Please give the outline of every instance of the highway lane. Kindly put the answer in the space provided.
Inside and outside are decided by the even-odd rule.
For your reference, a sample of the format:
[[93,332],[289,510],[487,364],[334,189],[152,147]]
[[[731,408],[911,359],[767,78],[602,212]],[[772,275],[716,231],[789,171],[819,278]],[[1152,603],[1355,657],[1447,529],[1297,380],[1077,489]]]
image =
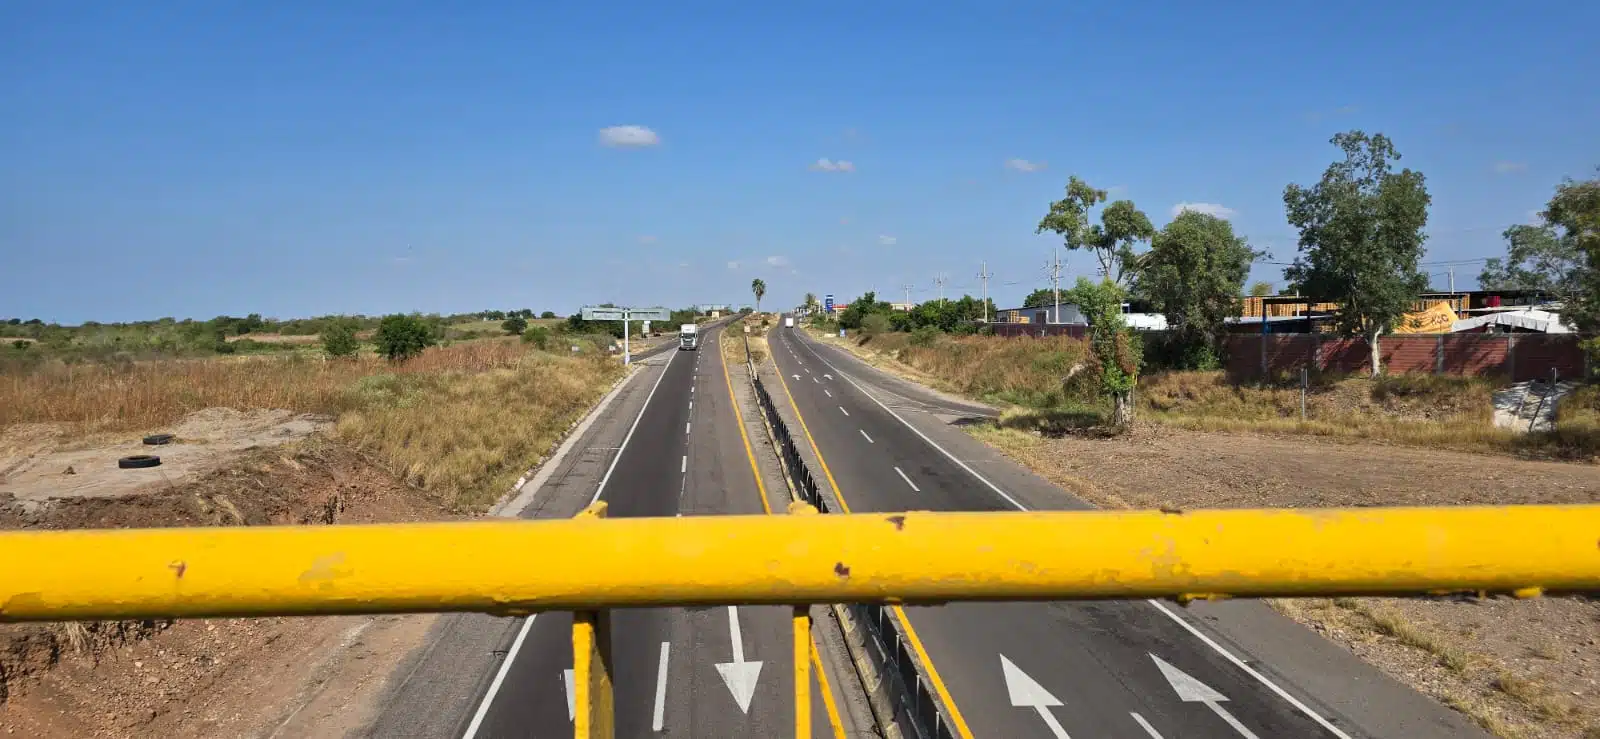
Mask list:
[[[903,609],[955,711],[958,730],[966,736],[1345,737],[1345,730],[1252,674],[1159,607],[1146,602],[958,604]],[[839,497],[854,511],[936,510],[1014,511],[1022,505],[1004,489],[990,486],[915,433],[828,364],[795,330],[781,329],[772,336],[773,355],[790,393],[839,489]],[[1062,507],[1087,507],[1062,496]]]
[[[793,672],[789,609],[771,606],[698,609],[620,609],[613,612],[614,688],[618,736],[676,735],[694,737],[780,736],[793,734]],[[761,513],[768,510],[740,432],[717,344],[721,328],[706,329],[699,352],[668,351],[656,360],[666,366],[594,495],[608,503],[608,517],[740,514]],[[549,613],[532,618],[514,642],[506,663],[486,694],[469,735],[480,737],[560,736],[572,731],[567,682],[572,663],[569,613]],[[836,736],[818,679],[812,678],[812,727],[816,737]],[[530,566],[562,566],[558,560]]]

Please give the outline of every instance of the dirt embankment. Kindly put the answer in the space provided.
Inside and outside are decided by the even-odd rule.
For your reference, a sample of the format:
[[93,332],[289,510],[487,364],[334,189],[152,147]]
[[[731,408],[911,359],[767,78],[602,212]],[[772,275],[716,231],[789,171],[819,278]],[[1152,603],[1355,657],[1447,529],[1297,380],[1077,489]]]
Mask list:
[[[1366,507],[1371,506],[1497,504],[1600,504],[1600,468],[1586,464],[1518,460],[1499,456],[1312,438],[1201,433],[1148,424],[1119,439],[1047,438],[1023,431],[979,427],[973,433],[1073,493],[1100,506],[1114,508]],[[1528,600],[1355,598],[1281,600],[1273,605],[1411,686],[1465,713],[1496,734],[1507,737],[1600,737],[1600,600],[1578,596]]]
[[[363,722],[389,670],[420,639],[432,616],[375,618],[233,619],[0,625],[0,733],[42,737],[125,736],[243,736],[283,729],[285,735],[339,735]],[[260,446],[224,460],[181,481],[134,493],[56,498],[0,492],[0,529],[38,530],[95,528],[355,523],[428,520],[447,517],[440,504],[343,445],[316,435],[286,445]],[[94,452],[87,446],[72,453]]]

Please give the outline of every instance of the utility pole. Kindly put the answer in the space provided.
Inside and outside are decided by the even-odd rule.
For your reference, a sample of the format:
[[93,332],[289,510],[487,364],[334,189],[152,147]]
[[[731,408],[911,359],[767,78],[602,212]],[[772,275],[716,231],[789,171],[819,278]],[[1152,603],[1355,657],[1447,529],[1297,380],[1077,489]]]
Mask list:
[[948,281],[944,275],[940,274],[935,276],[934,282],[939,291],[939,298],[942,306],[945,302],[945,296],[944,289]]
[[1059,256],[1059,247],[1052,247],[1052,263],[1046,265],[1050,275],[1054,297],[1054,316],[1053,323],[1060,323],[1060,291],[1059,286],[1062,268]]
[[988,281],[993,275],[987,271],[986,261],[981,262],[980,273],[977,275],[982,282],[983,322],[987,323],[989,319],[987,311],[988,303]]
[[907,283],[902,285],[905,297],[905,305],[907,305],[909,311],[909,306],[911,306],[910,292],[915,285]]
[[1454,284],[1453,266],[1447,270],[1448,278],[1449,291],[1452,295],[1455,293]]

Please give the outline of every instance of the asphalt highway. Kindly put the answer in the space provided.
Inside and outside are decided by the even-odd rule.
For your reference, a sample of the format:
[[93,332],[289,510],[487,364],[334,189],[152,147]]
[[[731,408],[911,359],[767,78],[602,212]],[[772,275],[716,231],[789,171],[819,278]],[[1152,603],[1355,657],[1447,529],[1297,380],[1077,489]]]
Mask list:
[[[1178,614],[1179,606],[1151,601],[1073,603],[953,604],[902,609],[901,614],[921,644],[924,665],[951,711],[959,735],[985,737],[1344,737],[1369,735],[1275,676],[1276,672],[1250,655],[1237,654]],[[943,444],[904,419],[915,407],[956,419],[974,410],[927,393],[905,397],[862,386],[871,376],[904,391],[904,381],[890,381],[854,357],[791,329],[779,329],[770,338],[771,351],[786,388],[772,390],[781,402],[791,401],[836,485],[838,498],[854,512],[918,510],[977,511],[1089,507],[1041,480],[1015,476],[998,484],[966,460],[979,453],[948,437]],[[1461,722],[1430,714],[1407,725],[1405,736],[1481,736]]]
[[[770,607],[661,608],[612,611],[614,690],[618,736],[744,737],[793,735],[793,671],[789,608]],[[768,510],[744,445],[717,344],[720,327],[703,331],[700,351],[655,350],[644,360],[660,364],[655,383],[628,434],[614,451],[613,462],[591,493],[608,504],[607,517],[760,514]],[[508,650],[506,660],[482,695],[466,737],[570,736],[573,710],[568,687],[572,658],[570,613],[548,613],[525,620]],[[821,685],[813,675],[812,722],[815,737],[836,735]],[[529,566],[560,567],[562,562],[531,562]]]

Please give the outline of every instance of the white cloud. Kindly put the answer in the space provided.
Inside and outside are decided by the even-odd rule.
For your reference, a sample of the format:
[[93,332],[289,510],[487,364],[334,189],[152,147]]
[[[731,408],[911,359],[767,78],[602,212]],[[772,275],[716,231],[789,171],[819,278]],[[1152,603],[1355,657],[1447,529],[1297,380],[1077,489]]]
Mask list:
[[728,261],[727,264],[727,269],[732,270],[738,270],[742,264],[738,261]]
[[789,268],[791,265],[790,261],[784,256],[775,255],[766,257],[766,264],[772,267],[783,269]]
[[1006,168],[1021,172],[1034,172],[1044,170],[1048,165],[1042,161],[1031,161],[1019,158],[1007,159],[1005,163]]
[[1509,161],[1498,161],[1493,166],[1494,172],[1498,174],[1508,174],[1525,172],[1529,166],[1525,162]]
[[657,133],[647,127],[635,125],[610,126],[599,131],[599,139],[601,144],[609,147],[636,148],[655,146],[661,142]]
[[880,235],[878,238],[879,243],[883,245],[893,245],[897,243],[897,238],[889,235]]
[[1219,218],[1230,218],[1235,214],[1235,210],[1219,204],[1198,202],[1181,202],[1172,208],[1171,213],[1172,217],[1176,217],[1186,210],[1207,214]]
[[656,243],[657,239],[654,235],[642,235],[638,237],[638,243],[645,245]]
[[826,158],[821,158],[811,165],[811,169],[815,171],[840,172],[851,172],[855,171],[855,166],[852,162],[845,160],[833,160]]

